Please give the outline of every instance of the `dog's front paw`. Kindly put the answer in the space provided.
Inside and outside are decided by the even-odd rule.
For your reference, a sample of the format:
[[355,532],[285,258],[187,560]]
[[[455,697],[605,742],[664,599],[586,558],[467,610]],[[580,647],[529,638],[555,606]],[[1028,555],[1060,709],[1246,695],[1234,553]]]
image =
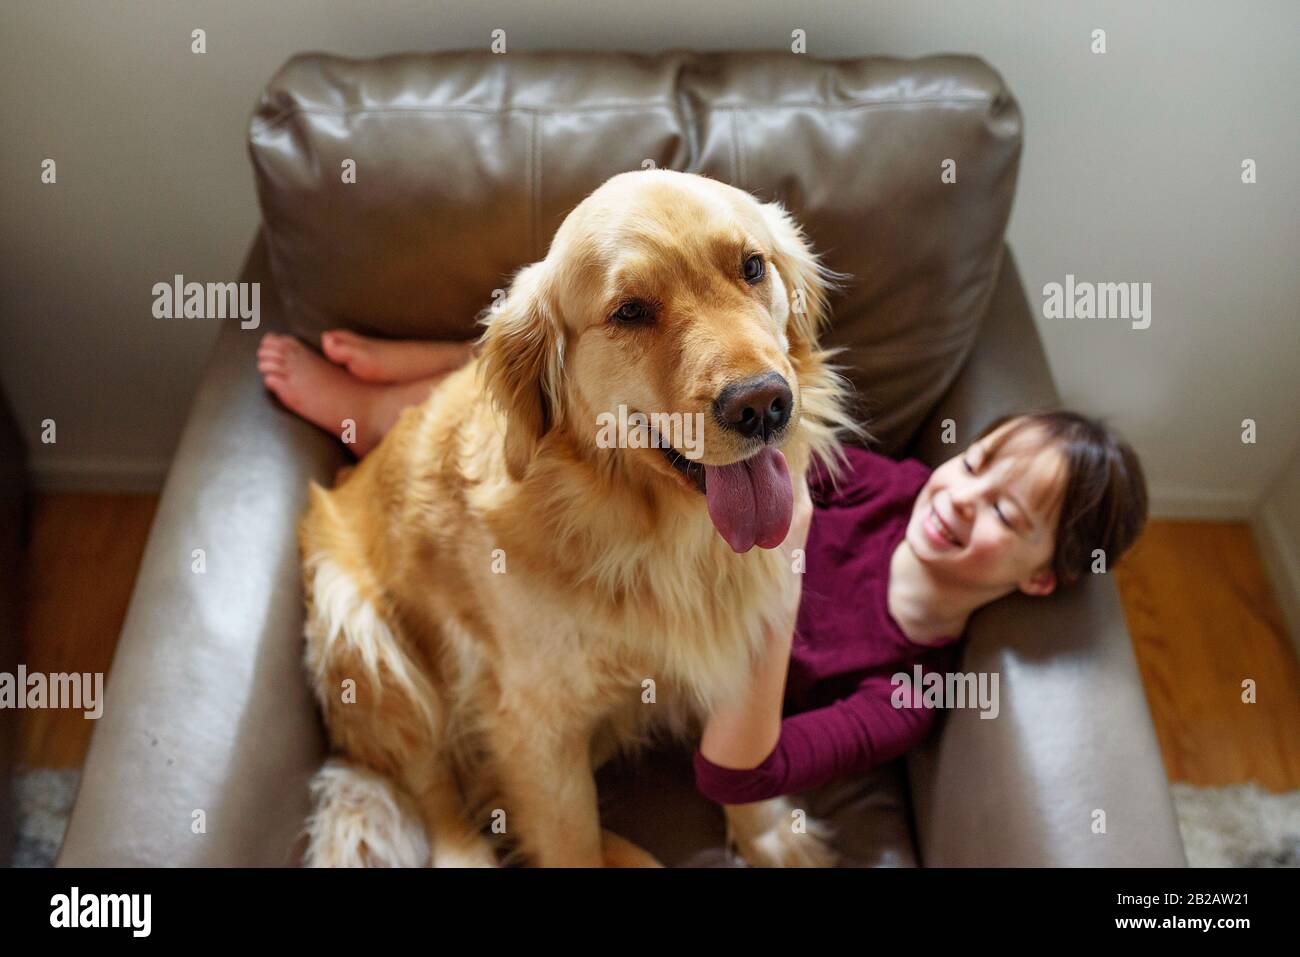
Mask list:
[[810,822],[808,829],[802,833],[797,833],[787,826],[778,826],[748,837],[743,841],[737,838],[736,849],[745,862],[752,867],[804,867],[811,868],[834,867],[837,857],[836,852],[828,845],[829,833],[819,822]]
[[638,867],[661,868],[665,866],[647,851],[630,841],[607,830],[602,830],[602,854],[605,867],[618,868],[633,868]]
[[744,861],[751,867],[834,867],[838,856],[829,844],[833,835],[830,826],[809,816],[782,798],[753,805],[727,807],[729,842]]
[[481,838],[477,840],[463,841],[459,843],[447,842],[435,842],[432,849],[432,868],[494,868],[500,866],[492,845],[488,840]]

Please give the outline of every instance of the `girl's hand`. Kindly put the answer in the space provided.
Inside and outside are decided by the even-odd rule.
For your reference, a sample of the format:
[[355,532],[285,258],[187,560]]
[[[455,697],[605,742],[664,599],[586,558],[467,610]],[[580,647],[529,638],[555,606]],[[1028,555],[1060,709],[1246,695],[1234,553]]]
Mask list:
[[801,595],[802,575],[806,565],[805,551],[813,512],[813,507],[806,477],[801,476],[794,482],[794,503],[791,525],[786,538],[779,547],[787,571],[795,578],[791,588],[787,593],[787,600],[784,607],[786,617],[780,625],[788,625],[787,632],[792,632]]
[[791,525],[786,538],[779,547],[789,560],[796,549],[801,550],[805,547],[809,531],[813,508],[806,477],[800,476],[794,483],[794,501]]

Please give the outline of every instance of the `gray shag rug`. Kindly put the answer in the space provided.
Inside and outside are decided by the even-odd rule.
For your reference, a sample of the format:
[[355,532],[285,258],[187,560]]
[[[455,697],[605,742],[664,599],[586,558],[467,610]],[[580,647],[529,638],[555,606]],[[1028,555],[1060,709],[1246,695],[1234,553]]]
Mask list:
[[[1273,795],[1252,783],[1215,788],[1199,788],[1176,782],[1170,786],[1190,867],[1300,867],[1300,789]],[[19,772],[15,777],[18,817],[18,831],[12,867],[52,867],[65,831],[81,773],[76,770],[33,769]]]
[[1173,783],[1171,787],[1180,828],[1189,864],[1193,867],[1300,867],[1300,789],[1273,794],[1252,783],[1213,788],[1199,788],[1183,783]]
[[17,831],[11,867],[49,867],[53,865],[64,836],[80,776],[79,770],[31,769],[18,771],[14,777],[15,799],[17,814]]

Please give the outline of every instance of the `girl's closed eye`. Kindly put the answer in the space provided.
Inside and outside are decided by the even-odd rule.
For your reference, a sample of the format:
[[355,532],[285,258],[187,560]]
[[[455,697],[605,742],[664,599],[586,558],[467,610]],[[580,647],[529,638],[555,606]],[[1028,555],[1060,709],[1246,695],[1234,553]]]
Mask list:
[[[1014,532],[1018,530],[1004,511],[1000,503],[994,502],[994,509],[998,518],[1005,527]],[[976,470],[968,457],[963,456],[962,463],[968,474],[974,475]]]

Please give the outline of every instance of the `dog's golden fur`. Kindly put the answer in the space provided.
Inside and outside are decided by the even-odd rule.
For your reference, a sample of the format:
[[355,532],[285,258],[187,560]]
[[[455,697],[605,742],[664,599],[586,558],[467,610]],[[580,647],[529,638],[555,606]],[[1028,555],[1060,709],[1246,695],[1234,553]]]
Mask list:
[[[539,865],[597,865],[611,856],[599,827],[593,769],[621,749],[641,745],[658,733],[691,736],[712,707],[739,694],[768,621],[796,581],[775,549],[733,553],[711,524],[704,497],[655,449],[607,449],[595,442],[599,413],[618,410],[705,412],[704,464],[725,466],[755,450],[740,437],[717,427],[708,412],[726,384],[776,370],[790,382],[795,406],[782,448],[797,482],[814,455],[833,462],[846,418],[842,385],[816,341],[833,275],[819,264],[798,226],[782,208],[710,179],[664,170],[616,175],[571,212],[542,260],[517,272],[502,303],[487,312],[478,358],[445,380],[422,405],[406,410],[385,440],[333,491],[314,486],[300,532],[308,610],[306,660],[337,756],[316,780],[309,860],[314,863],[491,864],[494,854],[480,827],[496,822],[515,851]],[[631,296],[654,303],[654,323],[627,326],[609,318]],[[743,848],[764,824],[751,824],[768,810],[728,809]],[[752,252],[766,260],[764,281],[750,286],[739,273]]]

